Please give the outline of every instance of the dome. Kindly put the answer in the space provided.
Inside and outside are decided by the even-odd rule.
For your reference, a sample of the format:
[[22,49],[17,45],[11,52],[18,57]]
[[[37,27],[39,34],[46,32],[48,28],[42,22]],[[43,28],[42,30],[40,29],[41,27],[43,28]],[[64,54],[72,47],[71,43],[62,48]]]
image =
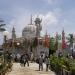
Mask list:
[[23,30],[23,31],[28,32],[36,32],[36,26],[34,25],[30,25],[26,26]]
[[25,38],[32,38],[36,36],[36,26],[34,25],[28,25],[23,29],[22,36]]

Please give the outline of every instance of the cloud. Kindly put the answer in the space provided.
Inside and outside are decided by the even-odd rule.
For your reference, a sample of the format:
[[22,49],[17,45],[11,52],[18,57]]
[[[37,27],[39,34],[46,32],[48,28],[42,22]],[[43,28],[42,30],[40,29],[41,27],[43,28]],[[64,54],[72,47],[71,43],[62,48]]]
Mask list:
[[[47,26],[52,25],[56,25],[58,22],[58,20],[56,16],[53,12],[49,12],[45,14],[39,14],[38,18],[39,17],[41,20],[42,18],[42,23],[45,27],[45,24]],[[34,20],[37,16],[36,14],[34,17]]]
[[[41,34],[44,35],[44,34],[46,31],[46,30],[50,31],[49,30],[54,27],[59,26],[58,22],[59,24],[59,17],[57,13],[53,11],[49,11],[48,13],[44,14],[39,14],[38,16],[41,20],[42,18],[42,25],[41,23],[42,27],[42,31]],[[38,15],[34,15],[33,19],[35,19],[37,16]],[[59,13],[59,15],[60,15],[60,14]],[[53,30],[54,30],[54,29],[53,28]]]
[[[6,28],[8,28],[10,33],[10,38],[11,36],[11,34],[13,26],[15,26],[17,36],[20,37],[21,37],[23,28],[30,23],[30,16],[32,12],[28,11],[29,10],[26,11],[25,9],[25,12],[23,8],[21,9],[21,8],[16,11],[16,8],[12,14],[12,18],[13,17],[9,23],[8,27]],[[58,18],[60,14],[58,16],[58,12],[56,11],[50,11],[46,13],[44,14],[45,13],[40,14],[42,13],[38,14],[38,16],[41,20],[42,18],[42,33],[44,34],[46,30],[51,29],[49,28],[54,27],[58,25],[59,19]],[[33,24],[34,22],[34,21],[37,16],[37,14],[33,14]]]
[[58,0],[42,0],[48,3],[49,4],[53,4],[57,3]]
[[[67,30],[65,31],[74,32],[75,24],[74,17],[75,19],[74,15],[75,17],[74,12],[75,12],[73,8],[71,9],[70,10],[68,5],[67,7],[65,0],[64,1],[62,0],[38,0],[37,2],[33,0],[29,1],[31,0],[24,1],[26,0],[20,1],[18,1],[18,2],[14,0],[15,1],[11,1],[7,0],[6,2],[2,1],[0,5],[1,9],[0,12],[0,16],[4,18],[5,22],[7,20],[8,25],[6,26],[8,27],[6,27],[10,34],[9,36],[11,37],[12,27],[15,26],[16,30],[17,37],[18,36],[20,37],[22,34],[22,29],[27,25],[30,23],[30,16],[32,13],[33,17],[33,22],[37,16],[37,13],[40,13],[38,14],[41,19],[42,17],[42,35],[44,34],[46,30],[50,33],[56,32],[57,31],[61,32],[61,28],[63,27]],[[70,4],[72,4],[71,2]],[[68,10],[67,8],[68,6]]]
[[8,25],[7,26],[8,29],[11,34],[13,26],[15,27],[17,36],[21,36],[22,32],[22,30],[30,21],[30,16],[32,12],[29,11],[29,10],[19,7],[20,8],[15,7],[17,8],[13,8],[12,11],[8,12],[12,14],[10,15],[11,17],[11,18]]
[[50,4],[52,4],[56,2],[58,0],[44,0],[46,1]]
[[[31,13],[33,17],[33,24],[36,17],[37,17],[37,13],[35,12],[34,13],[29,11],[31,11],[23,8],[19,8],[19,9],[15,8],[11,14],[12,14],[12,19],[10,21],[7,27],[10,33],[10,37],[11,37],[12,28],[13,28],[14,25],[16,30],[16,35],[17,35],[17,37],[21,37],[22,36],[22,31],[24,27],[30,23],[30,16],[31,16]],[[42,19],[42,23],[41,24],[42,25],[42,33],[41,34],[44,35],[45,32],[46,32],[47,29],[50,35],[50,32],[52,32],[56,30],[54,28],[58,27],[57,29],[59,28],[60,25],[59,25],[59,21],[61,20],[59,18],[61,17],[61,14],[63,14],[61,13],[61,9],[55,9],[53,11],[49,11],[45,13],[40,13],[38,12],[39,14],[38,15],[39,18]],[[53,29],[52,28],[53,28]],[[52,31],[51,31],[52,30]],[[56,31],[57,31],[57,30]]]
[[57,25],[58,21],[58,20],[54,13],[50,12],[48,12],[43,18],[43,24],[46,25]]

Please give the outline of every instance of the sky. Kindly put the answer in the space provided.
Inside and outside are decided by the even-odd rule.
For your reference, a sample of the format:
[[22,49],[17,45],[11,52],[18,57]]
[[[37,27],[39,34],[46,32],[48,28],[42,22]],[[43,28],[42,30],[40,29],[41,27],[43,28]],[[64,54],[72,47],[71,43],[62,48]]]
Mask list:
[[[22,32],[23,28],[29,24],[30,22],[30,18],[32,14],[33,18],[32,16],[33,20],[33,24],[34,22],[34,21],[37,16],[41,18],[42,18],[42,24],[41,22],[42,28],[41,34],[44,35],[46,32],[46,30],[49,35],[53,35],[57,32],[61,34],[63,27],[64,29],[66,34],[71,33],[73,33],[74,35],[75,31],[75,20],[74,22],[75,18],[75,0],[0,0],[0,19],[2,19],[6,22],[3,22],[7,25],[5,27],[9,33],[8,37],[11,38],[12,27],[14,26],[16,30],[16,33],[17,37],[21,37],[22,36]],[[1,32],[0,35],[1,42],[3,41],[2,38],[3,40],[3,35]]]

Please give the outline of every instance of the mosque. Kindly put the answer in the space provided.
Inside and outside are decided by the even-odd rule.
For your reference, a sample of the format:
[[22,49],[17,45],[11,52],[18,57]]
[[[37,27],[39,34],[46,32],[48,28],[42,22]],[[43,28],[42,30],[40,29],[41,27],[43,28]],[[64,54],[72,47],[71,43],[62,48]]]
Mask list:
[[[33,54],[35,58],[41,55],[40,54],[43,54],[44,57],[47,54],[48,55],[49,54],[49,48],[48,47],[43,46],[43,41],[45,41],[45,39],[48,40],[49,39],[49,37],[46,32],[46,34],[45,37],[41,37],[40,34],[42,30],[42,25],[41,25],[42,19],[41,19],[37,17],[37,18],[35,18],[35,20],[34,20],[34,24],[33,24],[32,15],[30,19],[30,24],[27,25],[27,26],[25,26],[25,28],[23,28],[23,30],[22,30],[22,37],[18,38],[16,37],[16,32],[14,27],[12,28],[12,38],[11,39],[9,39],[9,41],[8,41],[10,43],[10,45],[12,45],[12,48],[9,48],[9,49],[12,49],[10,50],[12,53],[14,53],[14,54],[23,54],[25,52],[28,53],[30,55],[32,51]],[[36,48],[31,48],[31,44],[34,39],[37,38],[38,39],[38,46]],[[14,46],[15,45],[15,42],[17,46],[20,46],[20,45],[25,45],[24,49],[23,48],[21,48],[20,47],[17,49]],[[27,46],[26,43],[28,43]],[[27,41],[29,41],[29,43]],[[40,42],[42,42],[40,43]],[[47,38],[47,39],[46,39]],[[49,42],[49,41],[48,42]],[[25,42],[25,43],[24,42]],[[28,47],[27,47],[28,46]]]

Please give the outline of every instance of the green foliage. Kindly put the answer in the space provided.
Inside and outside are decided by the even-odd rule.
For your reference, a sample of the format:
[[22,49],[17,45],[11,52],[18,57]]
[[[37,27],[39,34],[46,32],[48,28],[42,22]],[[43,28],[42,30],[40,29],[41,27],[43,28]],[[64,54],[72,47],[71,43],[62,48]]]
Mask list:
[[54,38],[51,38],[50,41],[50,50],[55,50],[54,45],[55,47]]
[[71,72],[71,75],[75,75],[75,59],[71,59],[66,57],[58,57],[52,56],[50,59],[51,69],[57,73],[59,73],[63,67],[64,64],[66,67],[65,69]]
[[58,50],[58,39],[55,43],[55,50]]
[[1,63],[0,67],[0,71],[3,69],[3,65]]
[[6,65],[7,64],[2,63],[0,66],[0,71],[3,71]]
[[70,42],[70,46],[73,46],[73,40],[74,42],[73,34],[69,34],[70,38],[69,36],[68,41]]
[[73,75],[75,75],[75,58],[74,60],[70,62],[70,70],[72,74]]
[[4,62],[3,61],[4,56],[2,55],[0,55],[0,63]]
[[[6,54],[2,54],[0,57],[3,62],[0,62],[0,74],[5,75],[5,74],[8,70],[12,68],[12,64],[10,56],[9,56],[5,53]],[[4,62],[4,60],[5,60],[5,61]]]
[[50,62],[52,70],[54,70],[56,72],[60,72],[60,71],[62,67],[63,64],[64,66],[65,58],[66,57],[60,58],[53,56],[52,56],[50,60]]
[[52,54],[56,51],[56,47],[55,40],[52,36],[52,38],[50,38],[50,46],[49,51],[50,49],[50,54]]

